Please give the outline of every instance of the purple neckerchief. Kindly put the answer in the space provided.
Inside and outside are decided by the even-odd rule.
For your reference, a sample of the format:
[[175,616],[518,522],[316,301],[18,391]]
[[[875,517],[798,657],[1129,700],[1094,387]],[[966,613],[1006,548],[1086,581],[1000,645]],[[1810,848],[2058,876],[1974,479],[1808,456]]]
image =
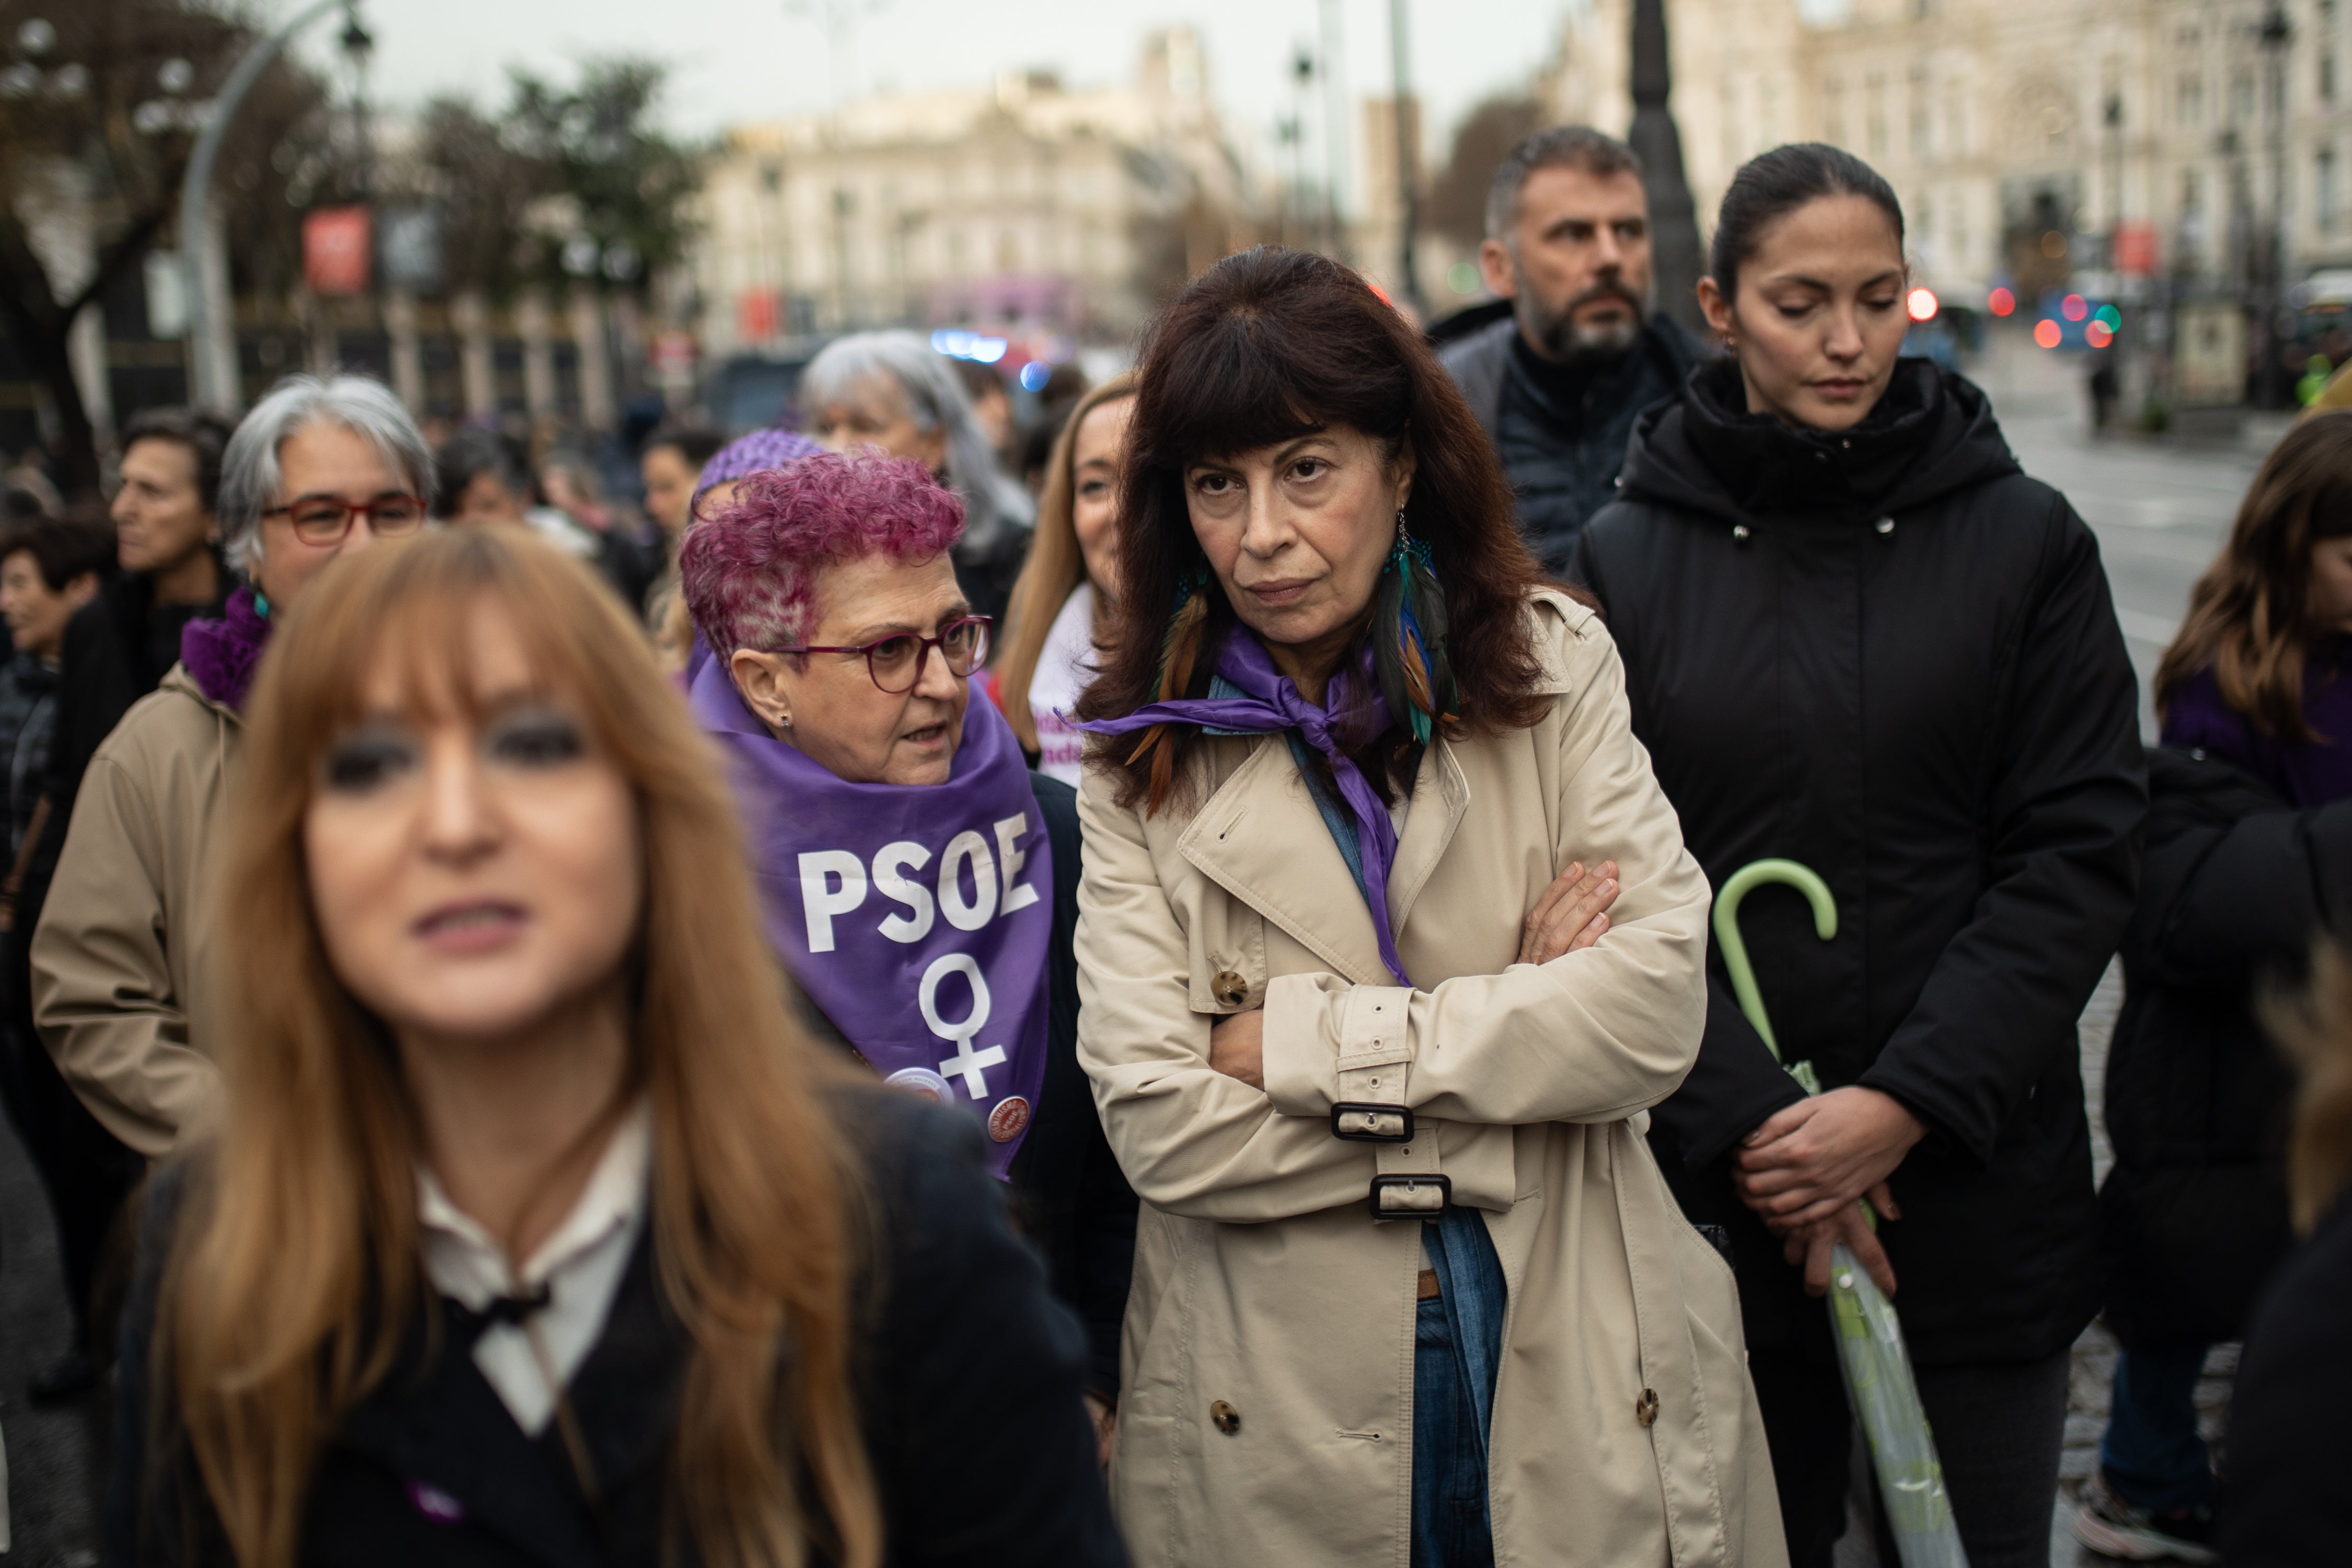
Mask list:
[[723,660],[710,657],[692,678],[688,701],[696,721],[727,751],[772,942],[798,984],[857,1052],[890,1082],[976,1111],[991,1138],[991,1169],[1003,1179],[1037,1107],[1047,1052],[1054,874],[1050,845],[1017,740],[993,704],[977,694],[968,702],[961,739],[946,784],[929,787],[847,783],[772,733],[742,703]]
[[1394,826],[1378,794],[1331,733],[1334,717],[1349,711],[1349,695],[1360,681],[1370,699],[1361,709],[1372,734],[1383,732],[1391,723],[1388,707],[1372,677],[1369,647],[1358,669],[1334,672],[1327,690],[1328,708],[1317,708],[1301,698],[1293,681],[1277,671],[1257,637],[1236,626],[1227,637],[1217,660],[1216,673],[1245,695],[1178,700],[1148,705],[1124,717],[1084,722],[1078,727],[1094,733],[1118,736],[1168,722],[1200,725],[1207,729],[1248,733],[1276,732],[1294,729],[1330,763],[1336,782],[1356,826],[1363,875],[1363,894],[1375,928],[1381,959],[1400,984],[1412,985],[1396,949],[1387,905],[1387,884],[1397,849]]
[[254,588],[242,584],[228,597],[222,618],[192,620],[184,627],[181,641],[181,659],[207,698],[242,712],[257,662],[268,641],[273,623],[257,611]]

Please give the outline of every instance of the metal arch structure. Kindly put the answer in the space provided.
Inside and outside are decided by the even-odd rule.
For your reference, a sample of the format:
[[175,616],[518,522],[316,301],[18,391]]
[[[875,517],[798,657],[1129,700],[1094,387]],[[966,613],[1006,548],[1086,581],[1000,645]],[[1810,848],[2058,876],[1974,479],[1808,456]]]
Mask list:
[[239,61],[216,98],[190,160],[181,192],[179,234],[194,405],[234,416],[242,411],[231,342],[226,384],[222,384],[216,339],[231,323],[212,319],[203,275],[203,247],[210,188],[226,132],[257,79],[276,61],[302,29],[336,10],[349,10],[356,16],[356,0],[317,0],[268,37],[252,45]]

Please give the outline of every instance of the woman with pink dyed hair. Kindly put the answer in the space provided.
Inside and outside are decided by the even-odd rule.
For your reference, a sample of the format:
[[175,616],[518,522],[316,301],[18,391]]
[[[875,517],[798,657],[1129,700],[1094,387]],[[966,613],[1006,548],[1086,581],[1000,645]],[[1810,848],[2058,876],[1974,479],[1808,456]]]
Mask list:
[[706,498],[680,549],[682,592],[711,656],[690,675],[694,717],[728,752],[772,943],[800,985],[811,1026],[853,1050],[889,1081],[964,1110],[1009,1190],[1015,1219],[1045,1254],[1054,1290],[1086,1326],[1089,1407],[1107,1447],[1118,1394],[1119,1333],[1132,1264],[1136,1201],[1110,1152],[1076,1055],[1077,1001],[1075,943],[1080,844],[1074,789],[1030,771],[1008,722],[990,701],[971,700],[993,630],[960,589],[950,552],[964,529],[965,504],[915,459],[823,454],[741,478],[715,506]]

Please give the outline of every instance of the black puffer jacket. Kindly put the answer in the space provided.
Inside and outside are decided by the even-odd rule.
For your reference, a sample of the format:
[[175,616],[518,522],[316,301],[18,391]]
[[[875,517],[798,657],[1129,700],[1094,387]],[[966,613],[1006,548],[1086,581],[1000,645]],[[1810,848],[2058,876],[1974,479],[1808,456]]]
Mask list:
[[[1638,425],[1619,502],[1597,516],[1580,542],[1579,574],[1601,600],[1625,663],[1633,719],[1693,851],[1717,885],[1750,860],[1786,856],[1813,868],[1836,893],[1840,928],[1825,943],[1793,890],[1768,886],[1748,900],[1741,922],[1774,1026],[1790,1060],[1811,1059],[1826,1089],[1857,1082],[1890,1093],[1931,1129],[1891,1182],[1906,1217],[1881,1231],[1901,1282],[1897,1301],[1915,1358],[1926,1365],[2012,1361],[2054,1353],[2072,1342],[2095,1309],[2094,1202],[2075,1024],[2133,909],[2146,784],[2130,668],[2093,536],[2061,495],[2020,471],[1979,390],[1924,361],[1905,361],[1873,416],[1843,436],[1801,432],[1746,411],[1736,364],[1701,366],[1678,399]],[[1653,1142],[1693,1218],[1732,1232],[1752,1346],[1819,1335],[1822,1310],[1730,1187],[1727,1150],[1797,1091],[1738,1012],[1716,956],[1706,1034],[1686,1085],[1654,1114]]]
[[2150,751],[2151,799],[2141,901],[2122,944],[2127,994],[2108,1056],[2105,1111],[2117,1162],[2099,1194],[2104,1312],[2124,1343],[2137,1350],[2207,1344],[2238,1338],[2261,1288],[2292,1246],[2282,1160],[2294,1075],[2262,1030],[2253,1009],[2257,987],[2267,979],[2291,984],[2301,977],[2316,934],[2352,928],[2352,800],[2297,812],[2251,774],[2203,752]]

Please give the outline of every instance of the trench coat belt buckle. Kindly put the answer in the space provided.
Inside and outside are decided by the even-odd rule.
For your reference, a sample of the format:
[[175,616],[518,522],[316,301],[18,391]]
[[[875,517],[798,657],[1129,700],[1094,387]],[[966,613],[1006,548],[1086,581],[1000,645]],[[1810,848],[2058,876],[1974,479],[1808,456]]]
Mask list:
[[1412,1142],[1416,1130],[1412,1110],[1406,1105],[1360,1101],[1342,1101],[1331,1106],[1330,1124],[1333,1136],[1344,1141],[1388,1144],[1404,1144]]
[[1375,1146],[1376,1171],[1367,1197],[1370,1215],[1375,1221],[1434,1220],[1453,1206],[1451,1180],[1440,1172],[1438,1128],[1426,1122],[1415,1128],[1412,1142],[1382,1142]]
[[1370,1215],[1375,1221],[1436,1220],[1452,1207],[1450,1179],[1442,1173],[1426,1172],[1377,1173],[1371,1182],[1369,1198]]

